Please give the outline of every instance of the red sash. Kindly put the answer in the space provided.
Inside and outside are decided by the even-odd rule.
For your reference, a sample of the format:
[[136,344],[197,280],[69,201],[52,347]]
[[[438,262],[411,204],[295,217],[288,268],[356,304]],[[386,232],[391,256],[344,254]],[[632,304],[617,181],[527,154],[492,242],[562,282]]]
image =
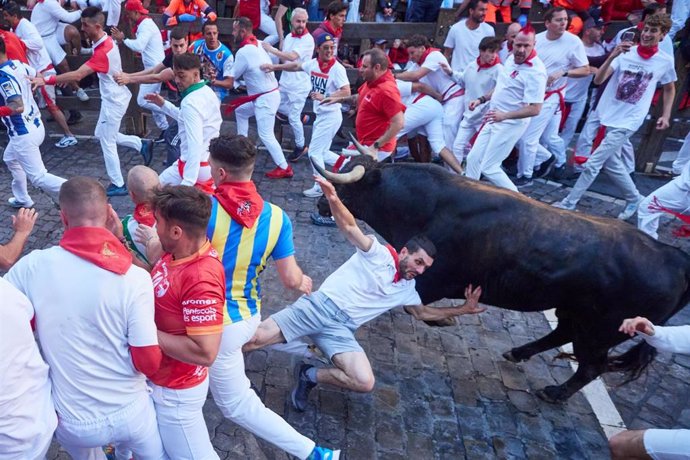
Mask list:
[[[215,186],[212,178],[205,181],[198,181],[193,185],[204,193],[208,195],[212,195],[214,191]],[[181,178],[183,178],[184,167],[186,162],[178,158],[178,172]],[[200,167],[210,166],[209,162],[205,161],[200,163]]]
[[225,112],[226,116],[232,114],[237,108],[246,103],[251,102],[264,95],[278,90],[278,87],[273,89],[262,93],[258,93],[253,95],[242,96],[235,99],[229,102]]

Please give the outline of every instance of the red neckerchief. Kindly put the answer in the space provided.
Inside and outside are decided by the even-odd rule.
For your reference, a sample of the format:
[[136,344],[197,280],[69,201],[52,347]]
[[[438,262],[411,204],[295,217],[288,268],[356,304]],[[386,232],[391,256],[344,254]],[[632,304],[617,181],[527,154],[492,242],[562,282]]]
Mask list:
[[529,56],[526,59],[523,63],[525,65],[532,67],[533,65],[533,63],[531,61],[533,58],[537,56],[537,53],[535,49],[533,49]]
[[398,254],[395,250],[390,244],[386,244],[386,247],[389,251],[394,260],[395,268],[396,268],[396,272],[393,279],[393,282],[396,283],[401,280],[401,276],[399,270],[399,258]]
[[297,34],[293,31],[291,32],[291,36],[295,38],[300,38],[308,34],[309,34],[309,32],[307,28],[305,27],[302,34]]
[[136,22],[132,29],[133,33],[136,35],[138,27],[142,21],[149,18],[149,16],[141,16]]
[[324,21],[321,25],[326,32],[338,38],[342,37],[343,28],[334,29],[331,24],[327,21]]
[[641,32],[643,30],[644,26],[644,21],[640,21],[636,26],[635,28]]
[[117,274],[122,275],[126,273],[132,264],[132,255],[116,237],[109,231],[104,228],[96,227],[77,227],[66,229],[59,243],[60,247],[89,262],[93,263],[99,267]]
[[336,60],[335,57],[331,58],[332,59],[326,62],[322,62],[321,60],[317,59],[318,64],[321,72],[327,74],[336,62]]
[[232,220],[237,222],[246,228],[251,228],[261,214],[264,205],[264,201],[258,193],[255,184],[251,181],[246,182],[231,182],[221,183],[216,189],[214,195],[220,204],[230,216]]
[[637,49],[637,53],[638,53],[640,57],[647,60],[654,56],[658,51],[658,45],[653,46],[649,47],[648,46],[638,45]]
[[513,44],[509,42],[505,43],[507,44],[507,50],[510,52],[512,52],[513,48]]
[[248,34],[242,41],[239,46],[241,48],[246,45],[251,45],[259,47],[258,46],[258,41],[254,35],[252,34]]
[[484,69],[490,68],[500,63],[500,58],[496,54],[494,59],[491,63],[487,64],[483,64],[480,57],[477,58],[477,62],[479,69],[479,70]]
[[421,67],[429,54],[432,52],[437,51],[441,51],[437,48],[427,48],[423,53],[419,60],[418,65]]
[[133,216],[136,222],[152,227],[155,225],[155,217],[153,212],[148,204],[137,204],[135,208]]

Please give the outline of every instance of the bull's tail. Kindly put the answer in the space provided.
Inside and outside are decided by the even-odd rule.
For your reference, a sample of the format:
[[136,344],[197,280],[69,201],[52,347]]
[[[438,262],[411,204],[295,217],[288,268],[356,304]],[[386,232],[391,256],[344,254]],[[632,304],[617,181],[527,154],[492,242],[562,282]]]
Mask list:
[[623,385],[639,378],[644,371],[653,360],[657,353],[655,348],[643,341],[635,345],[625,352],[619,355],[608,357],[608,371],[613,371],[626,372],[627,376],[625,381],[620,385]]

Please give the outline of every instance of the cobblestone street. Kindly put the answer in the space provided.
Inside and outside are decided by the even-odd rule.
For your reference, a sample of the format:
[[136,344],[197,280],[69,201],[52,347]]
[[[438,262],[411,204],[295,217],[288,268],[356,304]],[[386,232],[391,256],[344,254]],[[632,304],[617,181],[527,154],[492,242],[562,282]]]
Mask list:
[[[312,392],[310,408],[304,413],[296,412],[289,402],[296,357],[283,352],[260,350],[246,356],[247,372],[267,406],[288,420],[299,431],[323,445],[343,449],[345,459],[486,459],[490,458],[573,459],[609,459],[606,437],[582,391],[575,395],[564,405],[551,405],[535,397],[534,390],[566,380],[572,373],[569,362],[554,359],[559,352],[553,350],[516,365],[501,358],[502,352],[545,335],[550,329],[543,313],[523,313],[493,308],[479,315],[461,317],[457,326],[433,329],[397,308],[359,329],[357,337],[370,358],[377,381],[373,393],[362,395],[319,386]],[[292,217],[298,262],[313,279],[315,288],[354,251],[337,230],[313,226],[308,216],[315,208],[315,200],[302,197],[301,192],[312,185],[311,169],[304,159],[295,165],[294,179],[271,181],[262,175],[274,167],[268,154],[261,150],[255,177],[260,194],[281,207]],[[633,428],[654,426],[690,428],[690,358],[661,354],[649,372],[637,381],[616,389],[620,377],[612,374],[605,379],[610,394],[626,425]],[[287,459],[288,455],[223,418],[209,396],[204,412],[213,443],[222,459]],[[67,178],[77,175],[90,175],[108,184],[100,149],[96,140],[81,140],[78,146],[62,150],[53,147],[54,138],[44,143],[44,161],[49,171]],[[46,195],[35,189],[29,188],[40,216],[26,251],[56,245],[63,231],[58,212]],[[264,318],[295,300],[298,294],[284,290],[271,264],[262,277]],[[606,196],[591,195],[582,200],[578,210],[615,217],[624,202]],[[569,189],[553,182],[536,181],[534,187],[526,190],[531,197],[550,203],[565,196]],[[5,204],[0,207],[0,242],[9,239],[12,209]],[[660,240],[689,250],[688,243],[670,235],[677,223],[663,222]],[[9,171],[0,165],[0,200],[3,204],[11,196]],[[136,152],[120,149],[123,173],[142,160]],[[134,209],[127,196],[111,199],[121,217]],[[690,323],[690,314],[686,308],[672,320],[672,324]],[[153,168],[161,172],[164,153],[161,147],[156,150]],[[70,458],[54,444],[48,459]]]

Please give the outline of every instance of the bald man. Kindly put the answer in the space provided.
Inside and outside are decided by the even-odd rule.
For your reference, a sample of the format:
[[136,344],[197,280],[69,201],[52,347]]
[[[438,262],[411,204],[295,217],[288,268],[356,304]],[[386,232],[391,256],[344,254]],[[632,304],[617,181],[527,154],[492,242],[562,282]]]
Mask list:
[[515,38],[519,32],[521,28],[520,23],[511,23],[508,27],[505,34],[504,39],[505,39],[499,52],[499,57],[501,62],[504,63],[506,62],[508,57],[512,52],[513,46],[513,42]]
[[100,447],[111,442],[131,451],[135,458],[164,459],[165,455],[158,431],[154,406],[147,390],[146,377],[155,373],[160,365],[161,357],[154,320],[154,302],[151,278],[145,270],[132,265],[132,256],[107,227],[111,225],[115,213],[108,204],[105,190],[94,178],[74,177],[63,184],[59,194],[60,213],[65,230],[58,246],[34,251],[23,258],[4,277],[28,298],[34,308],[37,334],[50,370],[54,402],[59,421],[56,433],[57,440],[73,458],[79,459],[94,455]]
[[134,213],[128,215],[122,219],[122,233],[115,231],[115,235],[119,238],[132,253],[134,257],[133,263],[149,270],[152,266],[147,256],[147,246],[150,240],[142,240],[135,237],[139,225],[143,224],[149,227],[155,227],[155,219],[152,207],[152,202],[156,191],[160,186],[159,175],[152,169],[142,165],[137,165],[130,170],[127,177],[127,186],[130,197],[135,205]]

